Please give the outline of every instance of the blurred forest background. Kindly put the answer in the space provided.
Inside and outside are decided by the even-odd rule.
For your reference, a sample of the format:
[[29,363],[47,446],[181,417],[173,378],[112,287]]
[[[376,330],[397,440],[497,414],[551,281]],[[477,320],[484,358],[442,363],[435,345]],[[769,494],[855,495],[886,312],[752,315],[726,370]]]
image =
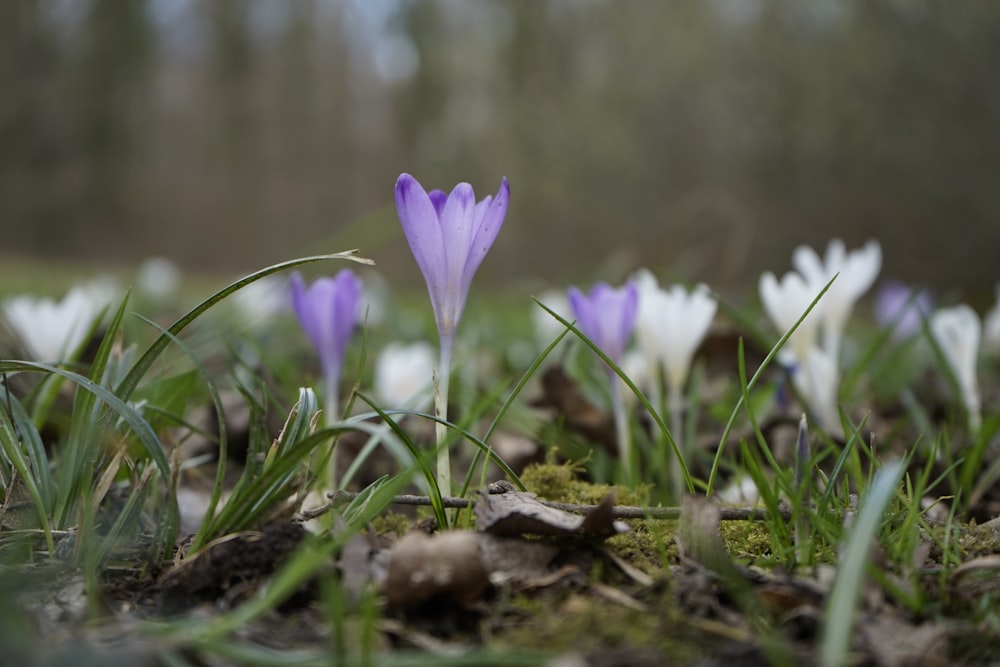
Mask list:
[[790,269],[790,252],[799,242],[821,247],[838,235],[854,247],[873,237],[883,242],[886,277],[989,296],[1000,275],[1000,2],[946,0],[693,0],[616,2],[605,0],[5,0],[0,3],[0,257],[127,264],[156,254],[198,271],[241,272],[304,254],[359,247],[393,279],[420,281],[394,216],[393,185],[400,171],[412,172],[428,189],[470,180],[480,197],[497,190],[502,175],[511,179],[512,199],[508,220],[478,279],[499,286],[514,277],[556,284],[620,278],[637,266],[726,289],[755,288],[758,271]]

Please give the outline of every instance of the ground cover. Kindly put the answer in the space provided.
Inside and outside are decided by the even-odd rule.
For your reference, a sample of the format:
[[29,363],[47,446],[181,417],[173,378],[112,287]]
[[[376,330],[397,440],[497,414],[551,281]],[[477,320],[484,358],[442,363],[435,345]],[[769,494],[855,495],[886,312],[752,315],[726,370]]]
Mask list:
[[[17,335],[6,336],[1,364],[0,646],[16,664],[456,664],[538,665],[771,664],[993,664],[1000,657],[998,479],[996,360],[974,355],[978,406],[970,405],[967,382],[949,363],[950,348],[925,320],[909,333],[859,317],[848,330],[834,396],[837,421],[822,423],[820,400],[778,356],[821,297],[808,299],[788,326],[774,333],[757,312],[721,306],[710,334],[700,343],[677,405],[660,377],[652,389],[622,358],[608,374],[592,335],[526,297],[509,308],[475,308],[458,337],[445,422],[414,393],[412,406],[391,403],[374,386],[373,360],[389,340],[426,336],[432,325],[409,303],[390,306],[384,322],[358,325],[337,384],[342,401],[331,416],[320,369],[290,313],[270,315],[261,327],[249,327],[235,296],[293,270],[351,260],[329,255],[271,266],[174,313],[137,293],[114,303],[61,365],[27,359]],[[532,310],[556,323],[556,333],[540,343],[529,339]],[[450,489],[437,483],[441,442],[452,451]],[[615,415],[614,391],[621,391],[627,432]],[[330,458],[339,484],[329,485]]]

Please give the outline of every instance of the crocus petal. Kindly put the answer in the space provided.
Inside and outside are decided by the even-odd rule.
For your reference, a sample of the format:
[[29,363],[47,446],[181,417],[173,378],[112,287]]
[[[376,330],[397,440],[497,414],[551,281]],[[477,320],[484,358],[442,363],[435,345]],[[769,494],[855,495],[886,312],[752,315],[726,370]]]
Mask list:
[[638,346],[649,364],[655,368],[661,361],[661,353],[660,336],[665,324],[664,319],[664,293],[659,287],[656,279],[648,269],[643,268],[633,273],[632,280],[636,286],[638,297],[638,306],[635,332]]
[[980,342],[981,328],[979,317],[972,308],[964,303],[953,307],[940,309],[932,315],[930,322],[931,332],[950,366],[962,392],[969,418],[970,429],[977,430],[980,425],[980,401],[976,370]]
[[361,297],[362,287],[360,280],[348,269],[343,269],[333,278],[321,278],[315,281],[311,287],[307,287],[302,277],[298,273],[292,274],[291,285],[293,307],[304,331],[317,351],[326,380],[330,384],[335,384],[339,379],[342,361],[357,319],[357,312]]
[[984,317],[983,324],[983,344],[985,348],[994,354],[1000,353],[1000,285],[996,286],[997,299],[996,304],[990,309]]
[[817,254],[810,248],[803,246],[797,248],[793,256],[793,263],[809,285],[818,290],[834,279],[824,298],[823,329],[827,352],[835,359],[839,351],[840,341],[855,303],[871,287],[881,268],[881,247],[877,241],[871,240],[861,249],[848,252],[840,239],[833,239],[828,245],[825,255],[825,261],[821,262]]
[[449,264],[449,278],[454,277],[456,273],[460,276],[473,237],[475,233],[475,217],[476,205],[475,194],[471,185],[467,183],[458,183],[448,197],[440,217],[440,226],[445,249],[445,255]]
[[664,328],[661,338],[662,342],[661,353],[665,367],[667,380],[678,389],[682,387],[687,378],[695,352],[707,333],[718,307],[705,285],[699,285],[689,293],[683,286],[675,285],[664,294],[663,307]]
[[839,374],[835,361],[824,351],[817,347],[811,347],[805,355],[800,366],[796,370],[793,377],[797,386],[813,411],[816,419],[830,433],[840,436],[842,429],[840,423],[838,403]]
[[933,309],[933,299],[928,291],[914,289],[898,281],[888,281],[877,291],[874,307],[875,318],[879,325],[885,327],[892,327],[894,337],[898,339],[906,338],[920,332],[923,322]]
[[448,197],[447,193],[438,189],[436,189],[431,191],[428,195],[435,210],[436,214],[439,218],[442,216]]
[[435,194],[433,200],[413,177],[404,173],[396,181],[395,196],[398,216],[409,246],[427,284],[432,304],[437,313],[438,307],[437,301],[446,282],[447,260],[439,215],[436,207],[441,204],[439,196]]
[[[771,272],[766,272],[761,278],[759,287],[761,299],[769,316],[782,335],[796,323],[819,293],[821,288],[810,284],[797,273],[793,272],[786,273],[780,283]],[[825,297],[817,303],[792,334],[787,343],[790,353],[782,352],[782,361],[788,363],[790,354],[795,356],[798,362],[803,362],[808,350],[815,343],[819,322],[824,304]]]
[[309,339],[315,346],[316,334],[319,330],[314,311],[309,307],[307,291],[307,287],[303,278],[297,271],[291,275],[290,285],[293,307],[301,326]]
[[[543,349],[565,331],[565,326],[544,309],[540,307],[533,307],[531,312],[536,344],[539,349]],[[565,292],[561,290],[547,290],[537,297],[538,301],[565,319],[572,319],[570,303]]]
[[475,234],[468,249],[468,254],[462,274],[462,283],[468,287],[476,271],[481,264],[496,238],[501,228],[507,212],[509,201],[509,182],[503,177],[500,188],[495,197],[487,197],[475,207],[476,229]]
[[397,211],[411,250],[426,281],[440,336],[445,345],[452,339],[462,313],[473,276],[495,238],[506,212],[508,186],[505,178],[496,200],[488,197],[477,206],[471,185],[461,182],[446,196],[436,189],[428,195],[412,176],[403,173],[397,181],[396,190]]
[[874,283],[881,269],[882,259],[881,246],[877,241],[871,240],[861,249],[852,252],[846,262],[846,272],[852,279],[848,282],[851,297],[853,302],[868,291]]
[[827,271],[816,252],[811,247],[805,246],[798,246],[793,253],[793,266],[808,282],[823,285],[833,276],[827,276]]
[[627,343],[635,325],[638,302],[638,296],[635,284],[630,281],[623,288],[615,289],[604,283],[596,283],[588,297],[574,287],[569,288],[570,305],[577,319],[577,327],[600,348],[616,364],[622,360]]
[[435,363],[435,355],[432,346],[425,342],[421,341],[410,344],[394,342],[385,346],[380,353],[375,364],[373,382],[375,393],[385,408],[401,408],[426,409],[430,404],[432,396],[432,379]]

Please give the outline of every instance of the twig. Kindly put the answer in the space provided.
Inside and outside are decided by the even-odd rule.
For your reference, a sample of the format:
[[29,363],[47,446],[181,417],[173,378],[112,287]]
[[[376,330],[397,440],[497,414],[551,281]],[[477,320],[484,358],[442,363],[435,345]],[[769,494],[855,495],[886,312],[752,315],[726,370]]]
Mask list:
[[[672,507],[613,506],[611,516],[615,519],[635,519],[678,520],[682,511],[680,507]],[[310,510],[304,510],[297,516],[302,520],[312,519],[329,511],[335,507],[352,501],[360,494],[339,490],[326,495],[331,501],[324,506]],[[737,520],[759,521],[767,519],[769,515],[765,508],[739,508],[719,507],[719,519],[732,521]],[[539,500],[543,505],[565,511],[586,514],[594,510],[597,505],[586,505]],[[430,506],[432,502],[428,496],[402,494],[394,497],[390,504],[417,506]],[[474,504],[476,498],[441,497],[442,505],[446,508],[468,508]],[[787,520],[790,516],[790,512],[783,508],[779,511],[782,518]]]

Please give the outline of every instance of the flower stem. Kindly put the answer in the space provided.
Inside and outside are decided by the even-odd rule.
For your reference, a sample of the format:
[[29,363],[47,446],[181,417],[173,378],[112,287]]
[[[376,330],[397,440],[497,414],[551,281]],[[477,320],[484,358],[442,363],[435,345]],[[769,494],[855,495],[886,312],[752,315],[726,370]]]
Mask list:
[[[667,393],[669,416],[669,425],[673,438],[682,457],[687,457],[687,452],[683,418],[683,386],[673,382],[668,382]],[[670,472],[673,489],[677,499],[680,499],[686,487],[683,476],[681,463],[671,451],[670,462]]]
[[795,487],[801,495],[799,505],[793,511],[796,515],[794,526],[794,542],[799,565],[804,566],[810,564],[810,555],[811,545],[808,536],[809,525],[806,510],[810,503],[810,489],[807,485],[811,483],[808,466],[810,459],[810,452],[808,432],[808,422],[804,413],[800,420],[795,452]]
[[[323,422],[325,427],[329,427],[339,419],[339,389],[337,379],[328,379],[323,413],[324,417]],[[335,440],[331,445],[327,466],[327,485],[330,491],[337,491],[339,482],[336,457]]]
[[624,401],[621,389],[621,384],[617,376],[611,375],[611,396],[619,454],[621,460],[625,484],[631,484],[634,480],[630,433]]
[[[453,341],[449,338],[441,337],[439,365],[434,380],[435,415],[441,420],[447,420],[449,385]],[[445,495],[451,495],[451,483],[450,451],[447,445],[448,429],[441,421],[435,423],[437,454],[437,478],[440,492]]]
[[973,378],[973,382],[964,382],[962,388],[963,399],[967,411],[969,431],[975,436],[978,435],[981,425],[982,420],[981,415],[981,403],[978,388]]

